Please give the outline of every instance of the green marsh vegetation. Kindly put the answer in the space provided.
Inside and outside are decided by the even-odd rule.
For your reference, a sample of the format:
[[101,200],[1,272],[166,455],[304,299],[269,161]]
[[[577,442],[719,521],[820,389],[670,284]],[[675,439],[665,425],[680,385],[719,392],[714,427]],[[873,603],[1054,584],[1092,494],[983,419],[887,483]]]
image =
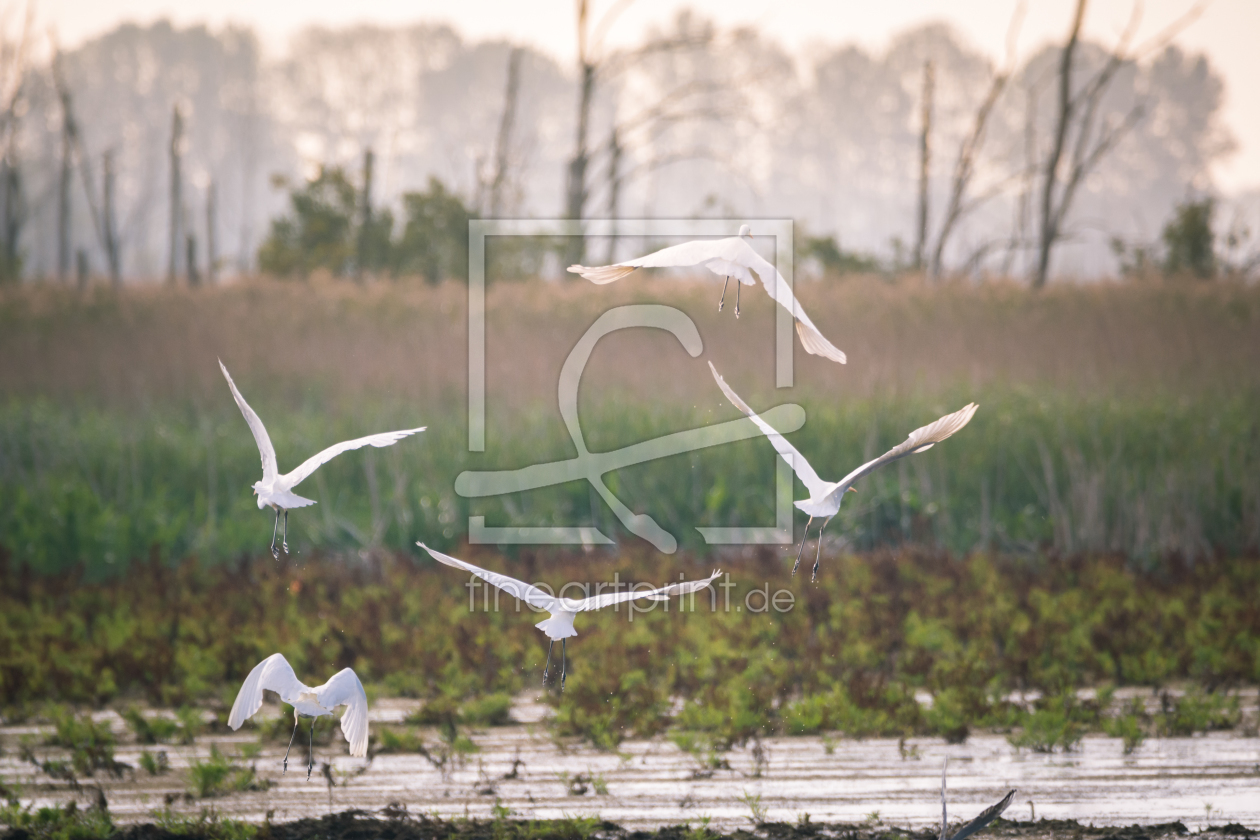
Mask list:
[[[1133,721],[1151,735],[1200,731],[1244,722],[1229,688],[1260,683],[1260,612],[1251,596],[1260,584],[1260,563],[1224,556],[1164,563],[1147,571],[1120,556],[1026,557],[975,552],[960,560],[945,551],[905,547],[852,554],[828,552],[818,586],[798,588],[791,610],[751,613],[734,607],[761,603],[753,588],[788,586],[784,551],[733,552],[720,560],[731,577],[731,610],[701,594],[692,607],[592,613],[570,649],[568,689],[550,694],[553,732],[611,749],[624,739],[667,733],[703,761],[719,767],[722,752],[772,734],[842,733],[854,737],[938,734],[959,739],[977,727],[1011,731],[1055,723],[1052,705],[1027,709],[1008,700],[1012,692],[1035,692],[1052,700],[1083,686],[1204,687],[1183,696],[1172,690],[1160,711]],[[432,700],[435,710],[409,723],[436,727],[453,754],[467,736],[462,709],[479,709],[492,697],[539,689],[546,646],[533,611],[503,598],[498,612],[471,611],[464,579],[416,555],[380,553],[356,562],[329,555],[277,562],[268,557],[218,564],[138,562],[123,576],[90,583],[74,575],[37,576],[9,564],[1,582],[0,704],[29,707],[51,696],[86,704],[220,702],[221,717],[249,667],[278,649],[303,673],[328,674],[350,665],[374,691]],[[501,555],[487,548],[465,552],[471,561],[539,581],[667,581],[712,559],[627,548],[620,553]],[[1087,731],[1109,727],[1101,708],[1083,723]],[[282,743],[293,724],[282,716],[271,734]],[[924,692],[934,700],[929,709],[915,699]]]
[[[532,581],[669,580],[721,563],[744,594],[767,583],[796,595],[790,612],[614,613],[592,615],[572,649],[567,693],[553,696],[555,733],[612,748],[623,739],[667,733],[711,769],[725,750],[775,733],[961,737],[982,726],[1062,750],[1082,728],[1132,740],[1238,722],[1227,690],[1260,681],[1260,613],[1254,605],[1260,536],[1260,289],[1229,285],[1129,284],[1052,288],[1037,297],[1011,286],[925,288],[865,279],[799,288],[810,314],[851,358],[844,368],[796,353],[796,388],[773,390],[773,309],[750,304],[739,323],[712,312],[716,287],[639,279],[610,287],[492,284],[487,300],[487,452],[467,452],[465,289],[452,285],[253,282],[209,290],[7,290],[0,298],[0,702],[9,708],[55,700],[86,704],[227,704],[252,664],[281,649],[300,673],[327,674],[350,665],[378,692],[440,700],[459,727],[493,725],[508,712],[503,698],[538,686],[546,648],[532,612],[503,597],[500,612],[470,616],[465,580],[416,556],[417,538]],[[578,403],[588,446],[598,452],[737,416],[710,380],[709,358],[755,408],[796,401],[808,418],[793,440],[824,474],[837,477],[922,424],[975,399],[982,408],[964,435],[867,480],[831,525],[818,587],[788,576],[787,548],[716,552],[702,544],[694,526],[773,523],[774,454],[761,438],[625,469],[605,476],[616,495],[678,537],[683,551],[665,557],[626,533],[584,482],[493,499],[462,499],[452,489],[460,471],[511,468],[574,456],[554,398],[560,365],[589,324],[609,306],[663,301],[689,312],[706,346],[694,360],[668,334],[644,329],[603,338],[584,374]],[[423,423],[429,430],[392,448],[335,459],[302,486],[320,504],[290,517],[290,558],[265,557],[271,515],[254,506],[258,453],[216,367],[221,356],[271,431],[284,469],[336,439]],[[470,514],[491,525],[595,525],[621,544],[616,552],[461,549]],[[1096,714],[1053,702],[1084,686],[1169,687],[1184,682],[1201,688],[1155,713]],[[160,744],[186,736],[151,718],[135,734]],[[1017,690],[1048,698],[1027,709],[1004,699]]]

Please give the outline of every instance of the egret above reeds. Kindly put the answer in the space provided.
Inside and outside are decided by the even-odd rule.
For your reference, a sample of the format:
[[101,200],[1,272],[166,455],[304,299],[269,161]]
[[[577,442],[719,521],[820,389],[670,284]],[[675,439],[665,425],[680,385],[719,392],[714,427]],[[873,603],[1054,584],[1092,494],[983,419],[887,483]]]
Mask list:
[[291,705],[294,711],[294,729],[283,762],[283,772],[287,772],[287,760],[300,718],[311,718],[311,737],[307,768],[309,780],[313,766],[313,732],[316,718],[333,715],[337,707],[343,705],[347,708],[341,719],[341,728],[349,744],[350,755],[357,757],[366,756],[369,734],[368,705],[365,691],[355,672],[349,668],[343,669],[321,686],[309,687],[299,681],[290,665],[282,654],[276,652],[254,667],[246,678],[232,706],[228,722],[230,728],[235,731],[261,708],[264,689],[276,692],[283,701]]
[[778,432],[759,416],[728,386],[710,361],[712,374],[728,400],[751,419],[769,439],[774,447],[805,485],[810,494],[808,499],[794,502],[795,506],[810,516],[792,571],[793,575],[797,571],[810,524],[814,518],[826,517],[819,531],[816,558],[810,581],[816,580],[823,530],[838,511],[847,492],[857,492],[852,484],[880,467],[909,455],[923,452],[954,434],[967,425],[979,406],[973,403],[912,432],[905,441],[878,457],[855,469],[838,482],[823,481],[800,452]]
[[637,259],[600,267],[570,266],[567,270],[600,285],[614,282],[640,268],[657,267],[686,267],[701,266],[726,279],[717,310],[722,311],[727,287],[732,276],[738,281],[735,315],[739,316],[739,291],[741,285],[754,285],[753,271],[757,274],[770,297],[792,314],[802,345],[808,352],[842,364],[846,363],[846,355],[827,340],[804,312],[781,273],[751,247],[752,234],[749,225],[742,225],[737,236],[710,240],[696,240],[669,247]]
[[561,692],[565,683],[567,659],[566,654],[566,638],[578,635],[573,623],[578,613],[596,610],[617,604],[643,598],[665,602],[672,597],[689,594],[708,587],[721,573],[715,569],[708,579],[685,581],[650,590],[641,590],[630,584],[625,590],[599,594],[602,585],[597,585],[596,595],[582,599],[561,598],[549,594],[537,587],[506,575],[487,570],[437,551],[422,543],[416,543],[439,562],[468,572],[537,609],[549,612],[551,616],[536,625],[550,640],[543,678],[544,686],[548,678],[552,649],[556,639],[562,640],[562,665],[560,677]]
[[254,437],[261,456],[263,479],[252,484],[259,510],[269,505],[277,512],[271,547],[272,557],[279,558],[276,542],[282,511],[284,520],[283,549],[287,555],[287,516],[289,510],[316,504],[315,501],[297,495],[291,491],[319,467],[341,453],[367,446],[379,448],[391,446],[408,436],[424,431],[426,427],[381,433],[335,444],[309,458],[291,472],[282,475],[278,473],[277,459],[274,447],[261,420],[241,395],[224,364],[219,360],[220,367],[231,389],[234,398]]

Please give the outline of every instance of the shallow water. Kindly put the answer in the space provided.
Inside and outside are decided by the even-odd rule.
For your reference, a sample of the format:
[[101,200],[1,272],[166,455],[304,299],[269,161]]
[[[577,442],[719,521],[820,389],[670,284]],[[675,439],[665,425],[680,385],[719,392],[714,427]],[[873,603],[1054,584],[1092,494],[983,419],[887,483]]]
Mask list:
[[[1015,751],[1002,735],[978,735],[957,746],[935,739],[913,739],[902,748],[892,739],[842,740],[830,744],[817,737],[767,739],[760,776],[751,749],[735,750],[728,757],[731,768],[703,777],[695,760],[665,740],[625,742],[617,755],[553,742],[540,722],[545,709],[531,702],[515,706],[514,717],[527,723],[472,732],[480,751],[444,775],[420,755],[379,755],[370,763],[349,757],[339,731],[329,745],[316,747],[316,762],[332,760],[335,789],[316,771],[308,782],[303,769],[306,751],[295,746],[287,776],[280,773],[286,738],[267,744],[254,763],[260,776],[277,782],[271,790],[192,802],[179,799],[172,807],[193,812],[210,803],[222,813],[260,820],[270,811],[274,820],[291,820],[351,808],[376,809],[397,801],[412,811],[449,816],[489,816],[496,802],[524,819],[594,814],[632,828],[708,820],[715,829],[749,826],[750,809],[741,797],[758,797],[770,820],[794,822],[807,813],[816,822],[879,820],[883,823],[917,828],[940,823],[939,785],[943,757],[949,756],[948,784],[951,822],[968,819],[1015,787],[1019,791],[1006,815],[1011,819],[1062,818],[1100,825],[1148,824],[1180,820],[1192,829],[1231,821],[1260,829],[1260,739],[1221,732],[1190,738],[1150,739],[1127,757],[1118,738],[1086,737],[1077,751],[1050,755]],[[258,739],[249,723],[233,736],[203,736],[193,747],[164,746],[174,769],[165,776],[100,780],[115,818],[121,822],[146,820],[168,794],[183,797],[187,762],[208,755],[212,741],[227,753]],[[18,735],[35,731],[28,726],[0,729],[5,746],[0,775],[7,783],[19,782],[28,800],[48,801],[66,799],[72,794],[19,761],[15,747]],[[590,782],[584,795],[570,795],[562,775],[601,778],[608,794],[598,795]],[[399,721],[409,705],[382,700],[373,711],[374,722]],[[138,766],[140,748],[128,743],[119,746],[117,759]],[[120,720],[107,712],[122,740],[128,739]],[[37,755],[56,756],[64,751],[39,747]],[[426,742],[436,743],[436,735],[426,730]],[[517,778],[507,778],[517,761]]]

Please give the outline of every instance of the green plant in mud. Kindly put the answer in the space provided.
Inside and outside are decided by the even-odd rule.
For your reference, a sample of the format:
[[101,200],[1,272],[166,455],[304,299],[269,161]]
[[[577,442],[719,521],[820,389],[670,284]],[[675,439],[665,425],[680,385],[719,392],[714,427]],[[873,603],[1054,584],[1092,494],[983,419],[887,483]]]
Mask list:
[[240,820],[225,817],[212,808],[203,808],[195,816],[174,811],[169,807],[151,812],[154,824],[169,835],[190,837],[207,840],[252,840],[259,832],[259,826]]
[[117,831],[106,808],[94,806],[86,809],[80,809],[74,800],[63,806],[56,804],[36,808],[29,804],[24,806],[12,802],[0,808],[0,825],[7,825],[14,836],[29,838],[33,840],[106,840],[115,836]]
[[79,715],[65,709],[54,709],[51,714],[54,731],[45,737],[45,745],[62,747],[70,751],[70,762],[77,774],[89,776],[102,769],[111,775],[120,776],[129,766],[114,760],[116,742],[112,731],[107,723],[95,721],[89,712]]
[[1008,741],[1018,749],[1030,749],[1035,752],[1050,753],[1057,750],[1067,752],[1075,750],[1086,732],[1099,726],[1101,712],[1110,702],[1110,691],[1101,692],[1097,699],[1087,702],[1079,701],[1072,692],[1041,698],[1035,702],[1033,710],[1024,714],[1019,721],[1018,729],[1008,736]]
[[177,710],[175,720],[159,714],[146,717],[138,707],[129,706],[120,713],[135,736],[137,743],[149,745],[161,743],[176,743],[190,746],[204,727],[199,710],[184,704]]
[[750,812],[747,818],[754,826],[759,827],[766,823],[768,814],[768,807],[762,803],[762,798],[760,794],[755,795],[745,790],[742,796],[736,799],[746,806]]
[[155,754],[143,749],[141,753],[139,761],[141,768],[145,770],[149,775],[154,776],[163,775],[170,770],[169,758],[165,750],[159,751]]
[[1221,692],[1210,692],[1199,689],[1193,689],[1180,696],[1175,696],[1166,690],[1160,694],[1160,711],[1155,718],[1155,729],[1160,736],[1185,736],[1208,731],[1233,729],[1241,719],[1239,697]]
[[209,756],[205,760],[197,759],[190,762],[188,774],[189,792],[196,797],[202,799],[226,795],[233,792],[267,790],[271,785],[270,781],[258,779],[254,767],[242,767],[235,757],[221,752],[216,744],[212,744]]

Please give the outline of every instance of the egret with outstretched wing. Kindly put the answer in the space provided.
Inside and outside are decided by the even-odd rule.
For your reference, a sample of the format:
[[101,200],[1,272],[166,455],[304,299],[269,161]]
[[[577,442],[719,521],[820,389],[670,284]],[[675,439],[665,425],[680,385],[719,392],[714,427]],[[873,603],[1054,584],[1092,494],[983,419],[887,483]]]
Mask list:
[[769,439],[774,447],[805,485],[810,494],[808,498],[793,504],[810,516],[792,572],[796,574],[809,527],[814,518],[826,517],[819,531],[816,559],[810,581],[816,580],[823,530],[838,511],[846,492],[856,492],[853,483],[879,468],[909,455],[923,452],[954,434],[968,424],[978,407],[973,403],[912,432],[905,441],[882,455],[855,469],[838,482],[824,481],[795,447],[759,416],[728,386],[710,361],[712,374],[728,400],[751,419]]
[[269,505],[277,512],[271,547],[273,557],[280,557],[275,543],[282,511],[284,520],[283,549],[287,555],[287,516],[289,510],[316,504],[315,501],[297,495],[291,491],[319,467],[341,453],[367,446],[379,448],[391,446],[406,437],[424,431],[426,427],[381,433],[339,443],[327,448],[308,459],[291,472],[282,475],[278,473],[276,453],[262,421],[242,396],[221,360],[220,367],[230,387],[235,401],[247,421],[261,455],[263,479],[253,484],[259,510]]
[[313,730],[316,718],[333,715],[337,707],[343,705],[347,708],[341,719],[341,728],[349,744],[350,755],[360,757],[366,755],[368,740],[368,705],[364,688],[352,669],[344,668],[321,686],[309,687],[299,681],[283,654],[275,653],[256,665],[245,679],[232,707],[227,724],[235,731],[261,708],[264,690],[273,691],[294,708],[295,726],[283,761],[284,771],[287,772],[287,760],[300,718],[312,718],[310,752],[308,756],[308,780],[313,766]]
[[718,309],[722,310],[727,286],[733,276],[737,281],[737,298],[735,314],[739,315],[739,286],[755,284],[753,271],[758,275],[769,296],[793,315],[802,346],[809,352],[842,364],[846,363],[846,355],[827,340],[804,312],[785,280],[775,267],[757,253],[749,243],[752,238],[750,226],[742,225],[738,236],[712,240],[696,240],[669,247],[637,259],[606,266],[592,267],[573,265],[567,269],[599,285],[614,282],[639,268],[658,267],[683,267],[702,266],[726,279]]
[[468,572],[537,609],[549,612],[551,616],[536,625],[550,640],[543,678],[545,685],[548,675],[552,648],[556,639],[562,640],[562,667],[560,681],[562,692],[565,684],[567,658],[566,645],[568,637],[577,636],[573,621],[578,613],[596,610],[641,598],[657,601],[666,601],[673,597],[689,594],[708,587],[721,573],[715,569],[709,578],[691,581],[685,581],[650,590],[639,590],[636,585],[629,585],[626,590],[599,594],[602,584],[596,586],[597,595],[581,599],[561,598],[549,594],[537,587],[503,574],[487,570],[437,551],[420,542],[416,543],[439,562]]

